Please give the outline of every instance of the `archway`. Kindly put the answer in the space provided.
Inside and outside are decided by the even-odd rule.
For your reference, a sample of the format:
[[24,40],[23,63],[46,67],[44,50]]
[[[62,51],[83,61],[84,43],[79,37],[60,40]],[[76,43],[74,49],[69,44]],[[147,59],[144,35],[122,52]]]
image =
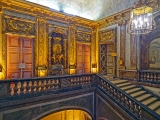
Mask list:
[[86,112],[81,110],[62,110],[64,111],[60,111],[46,116],[40,119],[41,120],[92,120],[91,116]]
[[152,40],[149,46],[149,65],[150,69],[160,69],[160,38],[158,38],[153,40]]

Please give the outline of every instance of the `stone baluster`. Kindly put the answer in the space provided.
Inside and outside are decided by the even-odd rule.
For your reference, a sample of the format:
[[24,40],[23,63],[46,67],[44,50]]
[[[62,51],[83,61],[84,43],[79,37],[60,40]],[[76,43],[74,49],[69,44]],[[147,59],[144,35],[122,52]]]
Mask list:
[[25,95],[27,91],[26,87],[27,89],[27,82],[25,82],[27,81],[23,82],[23,92]]

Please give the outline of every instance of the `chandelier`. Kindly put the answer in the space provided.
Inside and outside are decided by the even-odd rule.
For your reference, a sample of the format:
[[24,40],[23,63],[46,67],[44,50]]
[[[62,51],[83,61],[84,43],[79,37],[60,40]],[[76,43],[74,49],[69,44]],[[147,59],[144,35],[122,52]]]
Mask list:
[[153,8],[154,7],[150,6],[154,4],[155,6],[155,0],[140,0],[136,3],[134,3],[134,6],[131,12],[131,14],[129,24],[129,30],[131,34],[146,34],[150,32],[154,29],[156,28],[156,26],[153,16]]

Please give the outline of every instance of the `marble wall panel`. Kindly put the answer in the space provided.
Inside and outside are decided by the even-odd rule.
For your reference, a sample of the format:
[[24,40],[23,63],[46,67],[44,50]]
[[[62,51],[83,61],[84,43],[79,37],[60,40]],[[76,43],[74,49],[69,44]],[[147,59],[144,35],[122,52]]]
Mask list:
[[94,98],[93,93],[88,93],[90,94],[86,94],[77,96],[64,99],[60,100],[53,100],[50,102],[36,104],[31,106],[30,107],[29,103],[27,107],[16,108],[11,110],[5,111],[2,112],[3,119],[1,120],[33,120],[31,119],[37,118],[38,119],[47,115],[50,113],[52,113],[60,110],[69,109],[80,109],[84,110],[88,112],[93,116],[94,110],[93,106],[94,104]]

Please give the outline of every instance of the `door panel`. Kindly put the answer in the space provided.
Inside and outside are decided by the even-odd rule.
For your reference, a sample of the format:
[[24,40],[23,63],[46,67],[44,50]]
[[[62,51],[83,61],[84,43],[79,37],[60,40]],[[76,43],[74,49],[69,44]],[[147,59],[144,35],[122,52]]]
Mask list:
[[90,45],[84,45],[84,73],[90,73]]
[[79,74],[86,73],[90,73],[90,45],[81,44],[77,44],[77,73]]
[[19,41],[19,37],[13,37],[9,36],[7,37],[8,41],[7,52],[8,50],[7,59],[8,57],[7,62],[7,78],[13,78],[11,77],[19,78],[19,72],[20,72],[18,68],[19,60],[20,60],[19,56],[20,58],[19,49],[20,45]]
[[83,45],[81,44],[77,44],[77,72],[78,74],[82,74],[83,72],[83,47],[82,49]]
[[107,44],[101,44],[100,47],[100,73],[103,74],[107,74]]
[[108,44],[107,47],[107,75],[114,75],[114,58],[115,57],[111,56],[111,54],[114,50],[114,45],[112,44]]
[[114,45],[112,44],[101,44],[100,47],[100,72],[101,74],[105,74],[114,76],[114,72],[115,68],[114,69],[114,64],[115,60],[114,62],[114,58],[115,57],[111,56],[111,54],[114,50]]
[[[33,43],[32,39],[19,37],[11,36],[7,36],[7,51],[8,49],[7,56],[7,78],[21,78],[32,77],[33,73],[31,72],[33,71],[32,68],[33,64],[32,66],[32,41]],[[19,66],[21,62],[22,63],[24,64],[24,68],[20,68]]]

